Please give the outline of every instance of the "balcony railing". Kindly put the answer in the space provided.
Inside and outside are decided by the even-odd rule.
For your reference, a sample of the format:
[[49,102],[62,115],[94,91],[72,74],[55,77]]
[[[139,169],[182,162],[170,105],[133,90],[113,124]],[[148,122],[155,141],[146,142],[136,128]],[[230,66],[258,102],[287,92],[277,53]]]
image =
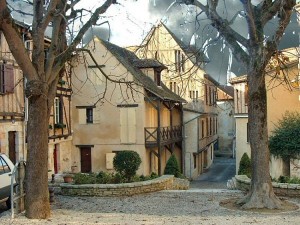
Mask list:
[[160,140],[161,144],[166,144],[179,141],[182,140],[182,126],[170,126],[166,127],[160,127],[162,128],[154,127],[146,127],[145,130],[145,144],[148,145],[158,145],[159,143],[158,137],[160,137]]

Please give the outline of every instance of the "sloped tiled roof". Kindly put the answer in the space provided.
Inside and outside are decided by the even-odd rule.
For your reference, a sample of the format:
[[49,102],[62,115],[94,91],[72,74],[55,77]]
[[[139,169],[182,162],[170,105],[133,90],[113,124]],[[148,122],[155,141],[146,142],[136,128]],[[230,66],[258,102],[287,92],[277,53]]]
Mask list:
[[138,67],[143,68],[147,68],[151,65],[155,67],[159,66],[160,67],[164,65],[155,60],[145,61],[140,59],[132,52],[106,41],[99,39],[103,44],[123,65],[133,76],[136,82],[143,86],[147,90],[163,100],[170,100],[178,102],[186,102],[185,100],[170,90],[162,83],[160,88],[156,84],[152,79],[144,74]]
[[218,88],[225,92],[227,94],[232,97],[234,97],[234,88],[231,86],[223,85],[219,85]]
[[138,61],[134,61],[133,64],[135,66],[139,68],[156,68],[167,69],[167,67],[155,59],[139,59]]

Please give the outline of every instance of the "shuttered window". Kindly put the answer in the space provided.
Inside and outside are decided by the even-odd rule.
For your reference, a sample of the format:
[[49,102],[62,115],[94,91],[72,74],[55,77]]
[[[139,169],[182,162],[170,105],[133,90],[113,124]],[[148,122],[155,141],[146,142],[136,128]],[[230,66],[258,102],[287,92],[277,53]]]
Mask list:
[[54,101],[54,120],[55,124],[62,124],[63,122],[63,105],[61,100],[60,97],[56,97]]
[[13,66],[8,64],[1,64],[0,81],[0,93],[4,94],[9,93],[14,93],[14,75]]
[[120,137],[121,143],[136,143],[136,108],[132,108],[128,107],[126,108],[120,108]]

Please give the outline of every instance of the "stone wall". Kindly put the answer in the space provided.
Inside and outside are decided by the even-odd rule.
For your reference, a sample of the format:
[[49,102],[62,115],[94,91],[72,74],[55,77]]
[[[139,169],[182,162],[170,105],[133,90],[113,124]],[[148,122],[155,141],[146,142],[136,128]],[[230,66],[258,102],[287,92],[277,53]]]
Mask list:
[[60,184],[61,190],[61,195],[78,196],[99,196],[103,197],[114,196],[131,196],[137,194],[139,194],[171,189],[189,189],[189,180],[178,179],[171,175],[164,175],[160,177],[152,180],[140,182],[127,183],[119,184],[87,184],[77,185],[66,183]]
[[[272,182],[273,187],[275,194],[281,196],[300,197],[300,184],[294,184],[282,183]],[[237,175],[235,176],[236,180],[236,183],[237,189],[244,191],[248,191],[250,187],[250,184],[251,180],[245,175]]]

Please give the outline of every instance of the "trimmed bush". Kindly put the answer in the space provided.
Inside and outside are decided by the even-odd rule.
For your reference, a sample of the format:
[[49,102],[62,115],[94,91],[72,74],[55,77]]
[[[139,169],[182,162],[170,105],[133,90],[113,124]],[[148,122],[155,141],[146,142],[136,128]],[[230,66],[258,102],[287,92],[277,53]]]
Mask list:
[[248,153],[244,153],[240,161],[239,166],[238,175],[247,175],[250,179],[251,177],[251,160],[247,154]]
[[170,175],[174,175],[176,177],[180,177],[181,175],[179,167],[179,165],[175,156],[176,155],[171,155],[167,162],[164,172],[165,176],[166,174]]
[[123,176],[124,176],[127,182],[130,182],[135,175],[136,175],[136,171],[137,171],[141,163],[141,159],[138,153],[134,151],[119,151],[115,156],[113,160],[113,165],[115,170],[121,174]]
[[75,173],[73,180],[74,178],[74,183],[77,184],[93,184],[97,183],[97,178],[95,173],[91,173],[87,174],[83,173],[77,173],[76,175]]

